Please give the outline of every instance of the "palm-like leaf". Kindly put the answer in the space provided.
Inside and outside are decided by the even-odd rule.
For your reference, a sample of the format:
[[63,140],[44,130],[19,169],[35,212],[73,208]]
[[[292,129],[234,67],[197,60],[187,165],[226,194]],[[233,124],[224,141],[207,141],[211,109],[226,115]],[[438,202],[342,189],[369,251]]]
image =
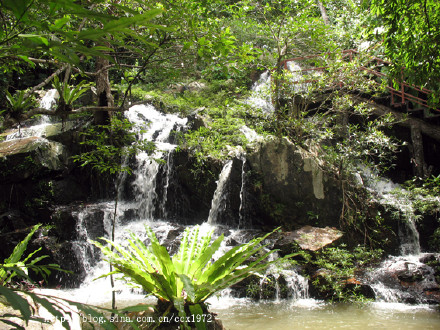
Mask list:
[[[121,273],[128,283],[140,286],[146,291],[155,296],[173,303],[181,315],[185,315],[185,306],[192,306],[191,311],[201,311],[205,300],[217,292],[226,288],[242,280],[251,274],[262,271],[275,261],[267,262],[267,257],[275,251],[261,252],[267,246],[261,244],[271,233],[231,249],[215,261],[211,262],[214,255],[219,249],[224,238],[223,234],[211,243],[212,231],[201,237],[199,227],[187,228],[184,232],[178,252],[171,258],[165,247],[161,245],[151,228],[146,227],[147,236],[151,240],[148,247],[132,233],[127,248],[104,238],[108,245],[104,247],[100,242],[92,241],[94,245],[101,249],[108,261],[115,269],[114,273]],[[245,264],[251,257],[256,258],[252,262]],[[291,257],[287,256],[283,259]]]
[[59,80],[58,76],[55,76],[53,80],[53,86],[58,92],[60,96],[60,103],[65,105],[71,107],[76,100],[81,97],[84,93],[88,91],[90,85],[84,81],[82,81],[75,86],[77,87],[72,87],[64,83]]
[[13,95],[11,95],[7,90],[6,93],[6,98],[9,104],[8,108],[9,108],[10,113],[13,115],[18,115],[23,113],[27,111],[35,106],[35,101],[33,97],[31,96],[26,96],[26,92],[23,90],[19,91],[18,91]]
[[56,264],[39,265],[38,262],[49,257],[46,255],[35,257],[36,254],[41,251],[41,248],[35,250],[30,253],[23,260],[22,258],[30,240],[34,234],[41,225],[37,224],[32,228],[30,232],[20,243],[16,245],[11,255],[0,264],[0,285],[10,284],[12,280],[16,277],[32,282],[32,280],[28,275],[28,270],[32,270],[36,273],[41,275],[44,279],[51,274],[51,270],[67,272],[63,270]]

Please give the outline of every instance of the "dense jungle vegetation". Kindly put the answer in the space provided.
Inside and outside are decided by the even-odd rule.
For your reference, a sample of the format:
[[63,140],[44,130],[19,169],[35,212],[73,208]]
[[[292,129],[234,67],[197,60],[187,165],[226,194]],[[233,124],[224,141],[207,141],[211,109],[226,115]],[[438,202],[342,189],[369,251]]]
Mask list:
[[[407,197],[414,200],[417,214],[437,214],[440,168],[435,155],[424,155],[422,133],[437,144],[440,140],[440,133],[435,116],[439,108],[440,90],[440,4],[437,0],[159,0],[152,1],[105,0],[0,0],[0,132],[25,125],[41,115],[55,116],[64,122],[71,118],[82,118],[94,124],[82,132],[84,151],[73,158],[76,163],[89,168],[94,173],[111,177],[122,172],[131,173],[131,168],[122,166],[121,159],[142,151],[154,152],[154,144],[137,141],[131,126],[121,114],[134,104],[149,102],[164,112],[202,117],[203,125],[176,137],[180,148],[191,152],[197,162],[193,170],[201,175],[209,171],[208,159],[223,161],[233,156],[237,147],[245,150],[250,142],[240,128],[247,126],[261,135],[287,139],[315,156],[324,171],[333,175],[340,184],[343,195],[340,225],[365,235],[364,245],[376,250],[366,252],[360,248],[354,252],[336,248],[318,253],[314,265],[337,269],[335,277],[325,283],[332,299],[351,300],[341,286],[341,279],[353,276],[360,259],[376,260],[384,247],[389,230],[380,211],[371,215],[368,198],[352,177],[367,166],[372,172],[389,175],[407,187]],[[200,273],[215,251],[208,243],[211,238],[199,238],[197,233],[187,231],[182,247],[193,239],[192,255],[187,257],[185,248],[181,248],[180,255],[196,261],[199,268],[171,258],[149,232],[159,267],[169,272],[162,278],[155,278],[154,269],[143,269],[152,279],[142,279],[126,265],[114,249],[123,250],[119,246],[101,247],[118,271],[134,278],[134,282],[151,291],[158,287],[156,296],[169,299],[181,315],[200,315],[207,311],[204,301],[212,292],[206,283],[197,288],[188,278]],[[59,269],[57,265],[39,266],[31,254],[21,262],[22,256],[35,229],[0,267],[1,293],[21,314],[23,320],[38,319],[30,305],[17,292],[17,277],[32,281],[26,270],[32,268],[43,275]],[[435,119],[429,125],[391,107],[387,86],[393,86],[398,92],[403,80],[419,89],[428,90],[425,111]],[[226,263],[204,275],[207,282],[226,276],[218,270],[241,279],[240,264],[260,250],[260,238],[245,245],[249,251],[225,257]],[[267,113],[246,100],[253,96],[251,88],[265,70],[272,73],[272,82],[264,92],[272,97],[273,112]],[[25,290],[28,298],[48,309],[55,316],[61,315],[60,305],[69,304],[84,312],[101,317],[101,312],[84,305],[36,295]],[[37,91],[55,88],[59,95],[58,103],[49,110],[39,107]],[[407,163],[406,172],[392,172],[400,153],[410,141],[412,164]],[[320,71],[310,70],[300,76],[286,69],[288,59],[299,58],[301,68],[326,68]],[[427,244],[434,251],[440,251],[440,228],[437,222]],[[273,217],[279,216],[281,207],[267,197],[262,203]],[[395,127],[411,128],[409,142],[398,138]],[[213,291],[229,286],[237,281],[226,277]],[[131,254],[147,248],[133,238]],[[249,271],[262,269],[260,256]],[[187,276],[173,270],[183,268],[191,273]],[[179,297],[184,287],[190,298]],[[0,212],[7,208],[6,202],[0,201]],[[379,78],[371,74],[371,70],[380,70]],[[338,266],[342,259],[349,260],[348,265]],[[197,329],[204,329],[204,324],[196,322]],[[281,219],[278,224],[290,229]],[[3,169],[0,178],[8,177]]]

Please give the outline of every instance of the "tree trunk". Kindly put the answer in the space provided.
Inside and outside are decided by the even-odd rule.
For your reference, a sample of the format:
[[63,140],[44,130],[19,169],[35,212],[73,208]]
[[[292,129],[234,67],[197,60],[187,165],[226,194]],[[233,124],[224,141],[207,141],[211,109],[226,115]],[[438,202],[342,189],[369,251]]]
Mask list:
[[[96,84],[98,100],[98,106],[114,107],[114,102],[113,97],[111,93],[111,88],[107,69],[105,69],[109,64],[109,60],[99,57],[96,60],[96,72],[98,72],[96,79]],[[110,113],[107,111],[98,111],[94,113],[94,120],[95,124],[100,125],[105,125],[110,123]]]
[[323,19],[325,25],[329,25],[329,19],[326,10],[324,6],[321,2],[321,1],[318,0],[316,1],[321,13],[321,15]]
[[413,157],[412,162],[413,163],[414,175],[421,178],[425,178],[427,175],[427,167],[424,158],[423,142],[421,128],[417,125],[412,124],[410,128],[411,132],[412,148]]

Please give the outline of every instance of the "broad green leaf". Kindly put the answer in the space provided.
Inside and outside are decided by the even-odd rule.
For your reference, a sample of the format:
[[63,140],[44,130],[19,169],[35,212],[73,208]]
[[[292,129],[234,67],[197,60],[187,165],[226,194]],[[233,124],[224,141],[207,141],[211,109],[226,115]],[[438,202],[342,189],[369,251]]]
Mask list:
[[28,63],[32,68],[36,68],[35,67],[36,64],[30,60],[27,56],[23,55],[17,55],[17,57]]
[[62,18],[55,20],[54,24],[53,24],[49,27],[53,30],[58,30],[60,29],[67,23],[71,20],[71,17],[68,15],[67,15]]
[[[204,317],[205,315],[201,306],[199,305],[201,304],[196,304],[194,305],[189,305],[189,308],[192,315],[194,315],[194,318],[197,330],[206,330],[206,325],[204,321],[202,320],[206,319]],[[197,318],[197,315],[200,315],[200,318]]]
[[212,244],[211,246],[207,247],[197,260],[194,261],[188,273],[191,278],[197,280],[201,274],[202,271],[211,259],[214,254],[219,248],[224,238],[223,234],[215,240]]
[[39,224],[34,226],[30,232],[23,241],[20,242],[14,249],[12,253],[9,258],[5,259],[4,263],[14,263],[18,262],[21,258],[26,249],[29,242],[31,238],[36,231],[41,225],[40,226]]
[[17,19],[22,19],[26,12],[30,3],[33,1],[31,0],[2,0],[2,6],[12,11],[14,15]]
[[33,310],[28,301],[12,290],[0,285],[0,295],[3,295],[7,300],[10,304],[13,309],[20,311],[21,315],[27,323],[30,319],[33,313],[32,309]]
[[191,280],[187,275],[183,274],[177,274],[183,283],[183,287],[187,295],[190,299],[190,301],[195,302],[195,290]]
[[123,17],[109,22],[104,25],[103,30],[107,32],[118,30],[126,28],[134,24],[144,25],[152,19],[163,12],[161,9],[153,9],[143,14],[139,14],[134,16],[128,17]]
[[48,39],[40,35],[32,34],[19,34],[18,36],[29,40],[37,44],[43,45],[45,46],[49,46],[49,42]]

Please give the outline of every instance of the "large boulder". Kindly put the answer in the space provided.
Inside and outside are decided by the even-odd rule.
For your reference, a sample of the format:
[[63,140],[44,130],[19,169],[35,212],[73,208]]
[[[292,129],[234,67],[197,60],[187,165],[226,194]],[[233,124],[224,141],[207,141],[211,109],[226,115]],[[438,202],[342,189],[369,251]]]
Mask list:
[[87,123],[83,120],[69,120],[62,122],[51,122],[35,123],[31,120],[25,123],[20,129],[11,129],[4,132],[0,136],[12,141],[12,139],[23,139],[31,137],[39,137],[69,145],[73,142],[73,138],[77,139],[78,133],[82,127]]
[[36,137],[31,137],[27,138],[5,141],[0,143],[0,167],[1,169],[0,180],[10,182],[18,182],[31,177],[40,177],[47,172],[56,171],[62,171],[67,168],[68,160],[68,156],[65,147],[60,143],[48,140],[44,138]]
[[313,227],[308,225],[294,231],[278,233],[278,238],[274,245],[274,248],[278,249],[285,254],[291,253],[292,247],[296,242],[303,250],[316,251],[336,241],[343,236],[343,233],[335,228],[325,227],[326,228]]
[[261,182],[255,183],[261,187],[262,204],[265,208],[266,216],[272,219],[277,223],[293,229],[306,225],[315,225],[320,227],[331,226],[338,226],[342,208],[342,193],[339,182],[323,171],[315,156],[311,153],[295,145],[285,138],[281,139],[273,138],[257,144],[247,156],[251,170],[259,173],[259,178]]

